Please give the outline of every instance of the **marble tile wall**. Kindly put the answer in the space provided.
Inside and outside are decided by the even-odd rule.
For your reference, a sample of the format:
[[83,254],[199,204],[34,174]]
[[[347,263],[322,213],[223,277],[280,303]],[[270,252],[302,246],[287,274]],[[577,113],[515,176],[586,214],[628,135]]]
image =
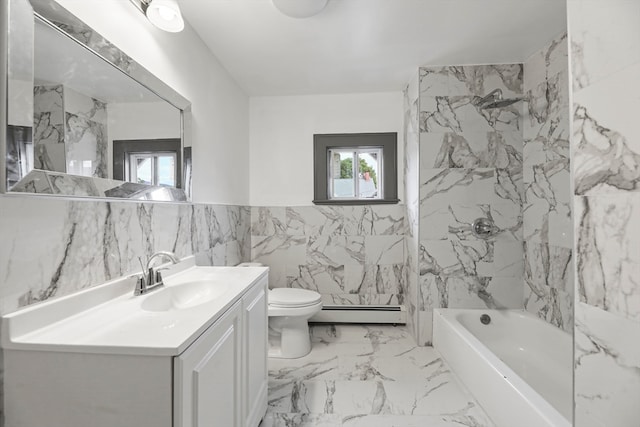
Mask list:
[[356,304],[373,305],[395,305],[404,303],[403,285],[404,275],[404,241],[405,227],[403,207],[399,205],[376,205],[372,206],[310,206],[288,207],[251,207],[251,260],[270,266],[270,287],[290,287],[314,290],[322,294],[324,304],[352,305]]
[[406,233],[404,242],[405,264],[405,278],[404,283],[405,307],[408,313],[407,324],[408,329],[416,341],[420,343],[420,320],[418,316],[417,304],[419,300],[418,276],[419,276],[417,257],[419,245],[419,169],[420,165],[419,156],[419,131],[418,122],[419,110],[418,101],[419,97],[418,78],[417,75],[404,90],[404,116],[403,120],[404,132],[404,171],[403,171]]
[[[523,102],[496,109],[482,109],[477,106],[477,100],[500,88],[505,99],[523,97],[523,64],[458,66],[421,68],[419,78],[419,157],[420,161],[419,244],[418,255],[419,277],[418,307],[421,331],[420,344],[430,344],[432,332],[432,309],[437,308],[522,308],[523,250],[522,220],[523,186]],[[491,218],[499,229],[499,235],[487,241],[471,235],[471,223],[478,217]]]
[[102,178],[108,178],[108,169],[107,165],[108,159],[107,116],[106,103],[79,93],[67,87],[64,90],[65,137],[67,173]]
[[36,169],[40,169],[101,178],[108,178],[107,164],[108,158],[107,119],[106,104],[61,85],[54,86],[34,86],[34,164]]
[[34,129],[33,133],[34,147],[34,167],[37,169],[42,169],[60,172],[66,172],[66,154],[65,145],[63,93],[63,89],[62,85],[57,85],[53,86],[34,86]]
[[73,293],[118,277],[140,271],[139,257],[145,258],[158,250],[172,250],[180,257],[196,254],[198,263],[204,265],[232,265],[249,260],[250,252],[249,220],[250,212],[249,207],[194,204],[148,203],[116,201],[76,200],[8,195],[0,197],[0,234],[2,241],[0,248],[0,313],[5,314],[37,302]]
[[571,214],[571,193],[569,131],[570,120],[567,34],[562,34],[530,57],[524,65],[524,87],[526,99],[524,121],[523,178],[525,195],[523,207],[523,227],[525,246],[524,305],[527,310],[550,323],[568,332],[573,331],[573,230]]
[[576,246],[575,367],[575,427],[619,427],[637,425],[640,418],[640,270],[640,130],[637,117],[640,106],[640,42],[640,1],[609,0],[605,3],[581,0],[568,0],[569,34],[573,90],[572,111],[572,157]]

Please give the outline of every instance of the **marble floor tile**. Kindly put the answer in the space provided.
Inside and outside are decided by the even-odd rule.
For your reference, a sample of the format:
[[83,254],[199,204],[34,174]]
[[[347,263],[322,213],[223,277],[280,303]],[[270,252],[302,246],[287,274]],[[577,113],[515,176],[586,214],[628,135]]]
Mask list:
[[269,405],[267,414],[259,427],[424,427],[495,427],[475,400],[457,381],[440,355],[431,347],[418,347],[404,326],[378,325],[312,325],[312,352],[299,360],[269,359]]
[[422,382],[417,380],[397,382],[387,382],[383,383],[390,414],[399,415],[436,415],[456,413],[473,408],[477,405],[474,400],[457,382],[449,371],[437,373],[432,379]]
[[268,413],[260,425],[260,427],[342,427],[342,416],[331,414],[306,414],[284,413]]
[[469,411],[468,413],[460,414],[450,414],[435,416],[417,416],[395,415],[355,415],[344,418],[341,427],[483,427],[493,425],[482,411],[478,414]]
[[268,413],[291,413],[293,410],[293,390],[295,381],[291,380],[272,380],[270,377],[268,385]]
[[362,380],[405,381],[415,380],[416,378],[427,379],[442,366],[442,360],[437,352],[431,347],[414,347],[413,349],[391,356],[380,356],[376,355],[366,356],[339,356],[339,378],[349,380]]
[[[277,360],[269,364],[269,379],[279,381],[333,379],[337,378],[338,374],[338,356],[326,353],[326,346],[316,344],[313,348],[322,354],[316,356],[290,360],[284,359]],[[368,350],[365,346],[364,350]]]

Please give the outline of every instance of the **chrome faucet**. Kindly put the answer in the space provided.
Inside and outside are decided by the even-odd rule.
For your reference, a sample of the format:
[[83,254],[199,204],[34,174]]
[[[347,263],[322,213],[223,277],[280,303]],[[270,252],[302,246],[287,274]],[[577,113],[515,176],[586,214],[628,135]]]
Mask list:
[[[167,269],[163,268],[155,270],[151,267],[152,263],[155,259],[160,257],[165,258],[172,262],[173,264],[177,264],[180,261],[174,253],[166,251],[158,251],[151,256],[143,267],[142,276],[138,279],[134,293],[135,296],[142,295],[159,288],[164,285],[160,270]],[[141,266],[143,261],[140,258]]]
[[478,218],[472,223],[471,228],[472,234],[479,238],[484,239],[488,239],[496,235],[500,230],[494,223],[492,219],[488,218]]

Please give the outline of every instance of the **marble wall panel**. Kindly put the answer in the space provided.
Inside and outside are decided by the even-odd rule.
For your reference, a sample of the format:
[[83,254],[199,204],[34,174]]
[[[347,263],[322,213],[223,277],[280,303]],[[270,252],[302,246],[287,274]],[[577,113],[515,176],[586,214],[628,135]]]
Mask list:
[[640,70],[640,4],[636,1],[611,0],[605,3],[581,0],[568,0],[569,34],[573,89],[572,120],[572,157],[574,192],[577,278],[576,282],[575,373],[575,427],[619,427],[635,425],[640,417],[640,311],[640,285],[638,280],[640,251],[638,208],[640,204],[640,150],[637,117],[640,83],[637,77]]
[[522,189],[522,169],[466,168],[441,168],[439,169],[424,169],[420,171],[421,177],[420,199],[421,207],[428,206],[444,206],[452,204],[501,204],[511,203],[515,207],[521,207],[523,198]]
[[66,154],[66,172],[77,175],[92,176],[100,178],[108,178],[108,170],[107,166],[108,158],[107,115],[106,103],[79,93],[66,86],[63,91],[64,99],[65,138]]
[[419,68],[419,96],[484,96],[496,88],[502,90],[505,97],[521,95],[523,90],[522,68],[521,64],[501,64],[497,65],[477,65],[455,66],[429,67]]
[[574,425],[578,427],[619,427],[636,425],[640,416],[640,408],[638,404],[640,392],[640,323],[610,313],[585,303],[578,303],[576,307],[575,342],[575,415]]
[[581,90],[574,95],[573,116],[573,153],[575,194],[580,195],[590,195],[623,192],[640,192],[640,133],[635,112],[640,108],[640,83],[637,78],[640,68],[640,62],[617,73],[615,78],[603,80]]
[[526,93],[526,113],[524,122],[523,179],[525,194],[522,213],[525,244],[524,305],[525,309],[551,324],[568,332],[573,329],[573,238],[569,135],[570,118],[567,34],[561,34],[540,50],[531,56],[524,65],[524,85]]
[[580,301],[619,316],[640,322],[640,243],[640,193],[591,196],[577,198],[575,208],[577,247],[577,288]]
[[403,205],[383,206],[325,206],[253,207],[251,215],[251,260],[261,262],[271,267],[270,287],[290,287],[314,290],[322,294],[325,304],[397,304],[404,299],[405,289],[403,283],[405,278],[404,238],[405,234],[404,209]]
[[472,224],[476,219],[484,217],[492,220],[499,231],[493,241],[522,241],[522,221],[521,210],[518,205],[511,203],[479,204],[437,204],[425,203],[421,206],[420,215],[421,226],[420,231],[420,237],[421,241],[430,240],[447,240],[454,235],[460,240],[476,239],[472,234]]
[[581,0],[569,0],[567,4],[570,27],[572,78],[574,94],[578,93],[583,89],[603,80],[611,80],[611,76],[630,66],[640,64],[640,28],[637,24],[637,20],[640,13],[640,4],[632,0],[610,0],[605,3]]
[[[503,108],[481,109],[478,100],[499,88],[504,98],[523,98],[523,64],[500,65],[460,66],[425,68],[420,70],[419,126],[420,134],[420,169],[419,246],[417,258],[419,272],[418,305],[421,331],[418,335],[421,344],[430,343],[432,331],[432,309],[441,307],[460,308],[522,308],[523,249],[522,204],[525,197],[523,183],[523,102],[517,102]],[[487,241],[472,235],[471,224],[480,217],[492,218],[497,228],[498,234]]]
[[62,172],[66,172],[66,152],[64,144],[64,120],[63,97],[63,88],[60,84],[56,86],[34,86],[34,116],[33,120],[34,126],[33,138],[34,146],[34,167],[37,169],[42,169]]
[[[418,263],[419,233],[419,223],[420,211],[419,207],[420,189],[419,175],[420,167],[420,136],[418,119],[419,115],[419,98],[422,87],[426,91],[429,85],[436,87],[441,86],[443,81],[442,73],[434,71],[433,75],[428,75],[426,69],[420,69],[418,74],[409,83],[404,91],[404,116],[403,120],[404,132],[404,157],[403,168],[404,198],[405,202],[404,211],[406,229],[404,243],[404,271],[405,277],[402,288],[403,302],[407,311],[407,327],[418,344],[425,345],[427,341],[422,338],[420,330],[423,323],[418,319],[419,313],[417,306],[419,298]],[[432,79],[433,83],[426,83]],[[424,79],[425,83],[419,83]]]
[[517,104],[500,108],[488,109],[482,109],[474,105],[475,95],[467,95],[463,96],[440,96],[432,97],[420,96],[420,110],[419,123],[421,132],[434,133],[445,133],[449,132],[460,133],[474,132],[478,133],[495,132],[518,132],[522,127],[522,106]]
[[34,86],[34,158],[35,168],[101,178],[108,178],[107,163],[108,159],[107,116],[106,103],[79,93],[68,87],[58,86]]
[[427,133],[421,137],[421,168],[425,169],[432,168],[500,168],[504,169],[522,167],[522,132],[492,132],[465,132]]
[[249,208],[238,206],[201,205],[158,203],[116,202],[85,200],[48,199],[19,196],[2,196],[0,200],[0,233],[3,243],[0,249],[1,280],[3,284],[0,293],[3,314],[31,304],[76,292],[112,279],[140,271],[139,257],[144,259],[157,250],[171,250],[181,257],[197,254],[198,262],[210,265],[232,265],[249,260]]
[[525,309],[551,324],[564,330],[569,333],[573,331],[574,282],[572,250],[533,242],[525,242],[525,251],[524,294],[524,305]]
[[342,264],[359,265],[363,265],[366,259],[365,248],[365,236],[344,236],[318,235],[308,237],[306,248],[306,257],[295,262],[302,263],[310,262],[325,265],[338,265]]

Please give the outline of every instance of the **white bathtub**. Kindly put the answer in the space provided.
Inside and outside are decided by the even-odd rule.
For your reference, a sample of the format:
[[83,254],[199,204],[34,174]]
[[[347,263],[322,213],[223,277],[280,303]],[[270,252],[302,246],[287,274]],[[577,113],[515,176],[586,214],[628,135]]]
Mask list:
[[[573,353],[571,336],[528,313],[519,310],[437,309],[434,313],[434,346],[448,363],[453,371],[467,387],[498,427],[572,427],[572,361]],[[488,314],[492,321],[487,325],[480,323],[481,314]]]

